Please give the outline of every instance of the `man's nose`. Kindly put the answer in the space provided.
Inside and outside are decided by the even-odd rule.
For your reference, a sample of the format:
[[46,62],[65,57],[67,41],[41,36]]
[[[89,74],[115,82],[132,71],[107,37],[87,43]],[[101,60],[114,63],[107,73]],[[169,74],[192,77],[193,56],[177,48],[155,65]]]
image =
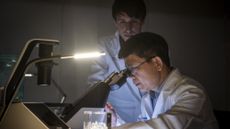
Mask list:
[[125,27],[126,31],[127,31],[131,32],[132,28],[132,24],[129,22],[128,21],[125,25]]

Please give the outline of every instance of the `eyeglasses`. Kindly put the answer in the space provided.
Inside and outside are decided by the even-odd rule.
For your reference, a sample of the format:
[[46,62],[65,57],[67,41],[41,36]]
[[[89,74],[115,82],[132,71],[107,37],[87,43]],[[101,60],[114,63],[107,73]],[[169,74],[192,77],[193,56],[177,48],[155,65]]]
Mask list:
[[139,26],[141,23],[142,22],[138,19],[132,18],[131,21],[127,21],[129,22],[122,20],[117,20],[117,22],[118,26],[123,28],[129,26]]
[[127,73],[129,74],[126,74],[130,77],[132,77],[138,68],[144,64],[145,63],[150,61],[151,59],[156,57],[157,56],[154,56],[150,57],[145,60],[137,65],[133,67],[130,67],[126,66],[128,71]]

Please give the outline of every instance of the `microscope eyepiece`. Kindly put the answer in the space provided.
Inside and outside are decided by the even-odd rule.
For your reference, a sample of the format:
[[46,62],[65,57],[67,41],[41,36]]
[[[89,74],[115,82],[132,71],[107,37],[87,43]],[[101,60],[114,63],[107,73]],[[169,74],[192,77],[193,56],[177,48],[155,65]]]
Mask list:
[[122,70],[118,72],[114,72],[109,75],[105,80],[104,82],[108,84],[111,88],[111,90],[115,90],[120,88],[126,81],[126,78],[131,75],[131,74],[130,70],[126,69]]

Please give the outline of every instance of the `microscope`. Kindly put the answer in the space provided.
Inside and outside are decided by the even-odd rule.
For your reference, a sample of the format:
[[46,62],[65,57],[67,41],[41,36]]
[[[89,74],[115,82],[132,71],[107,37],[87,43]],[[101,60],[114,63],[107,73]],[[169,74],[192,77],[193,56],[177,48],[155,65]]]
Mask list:
[[113,72],[103,81],[98,82],[89,88],[89,90],[73,104],[70,105],[66,107],[65,108],[62,113],[61,118],[66,122],[70,120],[74,115],[77,112],[83,107],[100,108],[104,108],[105,104],[106,104],[109,93],[112,90],[117,90],[126,82],[126,78],[129,76],[130,72],[128,69],[125,69],[118,72]]

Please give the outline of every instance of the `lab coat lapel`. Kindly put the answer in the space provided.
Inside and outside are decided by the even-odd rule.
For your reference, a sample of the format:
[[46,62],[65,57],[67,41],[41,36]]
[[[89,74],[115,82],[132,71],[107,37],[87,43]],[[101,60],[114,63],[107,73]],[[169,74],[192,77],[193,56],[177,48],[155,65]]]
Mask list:
[[141,104],[142,108],[141,106],[142,110],[143,112],[144,110],[144,114],[147,114],[142,116],[146,116],[148,120],[149,119],[150,119],[153,113],[153,111],[152,104],[150,100],[150,96],[147,92],[146,94],[142,96],[142,100]]
[[164,96],[168,96],[168,92],[164,92],[162,88],[162,91],[159,96],[155,106],[155,108],[152,115],[152,118],[156,118],[159,114],[163,112],[165,103],[167,98]]

